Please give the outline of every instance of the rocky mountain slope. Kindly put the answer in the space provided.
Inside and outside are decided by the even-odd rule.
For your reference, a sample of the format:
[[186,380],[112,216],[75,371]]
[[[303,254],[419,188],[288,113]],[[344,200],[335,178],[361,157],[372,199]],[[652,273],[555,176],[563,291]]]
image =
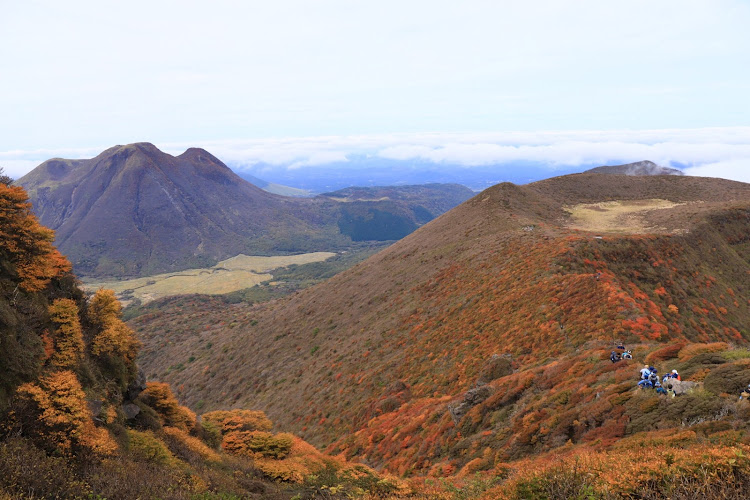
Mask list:
[[89,276],[141,276],[182,269],[208,267],[220,260],[240,254],[263,255],[348,249],[354,240],[388,240],[400,238],[426,221],[425,209],[418,210],[401,202],[375,202],[363,207],[340,203],[324,197],[311,199],[282,197],[264,191],[237,176],[220,161],[205,150],[193,148],[176,157],[162,152],[148,142],[110,148],[91,160],[49,160],[19,180],[18,184],[26,188],[41,222],[56,231],[56,244],[71,260],[77,273]]
[[[750,382],[750,329],[750,185],[723,180],[675,176],[616,177],[590,173],[560,177],[522,186],[505,183],[490,188],[362,263],[320,285],[266,305],[226,305],[198,297],[173,299],[131,322],[145,344],[142,359],[147,371],[179,386],[179,397],[193,407],[208,408],[227,404],[256,406],[313,442],[399,474],[444,475],[458,472],[523,470],[523,460],[636,446],[689,429],[688,445],[719,438],[715,433],[737,432],[726,442],[739,446],[746,431],[748,407],[736,404],[738,391]],[[661,373],[674,368],[705,389],[670,401],[637,389],[638,369],[645,363],[656,365]],[[579,229],[578,207],[612,215],[615,224],[607,231]],[[633,351],[634,361],[609,362],[609,354],[620,341]],[[624,205],[631,210],[620,217],[616,210]]]
[[681,170],[667,167],[662,167],[650,161],[646,160],[627,164],[612,166],[603,166],[594,168],[586,171],[588,173],[619,174],[620,175],[685,175]]

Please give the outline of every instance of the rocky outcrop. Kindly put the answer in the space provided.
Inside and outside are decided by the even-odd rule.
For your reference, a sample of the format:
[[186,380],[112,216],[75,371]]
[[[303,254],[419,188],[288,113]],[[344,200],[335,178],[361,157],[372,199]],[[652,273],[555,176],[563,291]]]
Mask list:
[[470,409],[488,399],[493,392],[490,387],[486,385],[483,385],[469,390],[465,393],[461,402],[455,406],[449,405],[448,410],[456,425]]
[[697,382],[687,381],[682,381],[674,379],[669,379],[671,380],[667,381],[662,385],[668,390],[673,390],[675,395],[680,395],[685,394],[697,387],[699,385]]
[[139,369],[137,374],[136,379],[131,382],[127,389],[126,395],[128,400],[135,400],[138,395],[146,389],[146,378],[145,374],[143,370]]

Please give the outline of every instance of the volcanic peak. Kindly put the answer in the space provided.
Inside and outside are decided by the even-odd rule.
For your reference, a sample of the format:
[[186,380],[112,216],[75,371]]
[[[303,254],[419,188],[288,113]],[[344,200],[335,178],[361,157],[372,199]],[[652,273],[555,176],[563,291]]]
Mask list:
[[612,174],[636,176],[641,175],[684,175],[683,172],[677,169],[659,166],[653,162],[646,160],[637,162],[612,166],[603,166],[594,168],[586,171],[586,173],[595,173]]

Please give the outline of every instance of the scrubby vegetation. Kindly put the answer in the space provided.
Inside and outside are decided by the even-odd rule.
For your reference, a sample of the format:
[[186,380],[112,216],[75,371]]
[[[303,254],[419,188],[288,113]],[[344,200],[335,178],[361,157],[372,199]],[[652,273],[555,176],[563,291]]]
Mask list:
[[[567,179],[524,187],[503,184],[489,190],[365,262],[319,286],[265,306],[236,304],[218,308],[177,303],[134,322],[151,352],[173,352],[182,365],[165,366],[155,358],[147,358],[150,369],[176,383],[184,400],[213,409],[226,402],[252,407],[257,400],[275,421],[328,450],[413,480],[427,498],[544,498],[679,497],[691,488],[730,497],[744,490],[740,476],[747,473],[748,403],[738,397],[749,382],[750,303],[748,238],[750,223],[747,186],[692,179],[610,179],[606,194],[595,176],[584,176],[584,182]],[[620,199],[661,198],[682,204],[642,216],[648,234],[598,234],[570,229],[560,204],[578,197],[584,203]],[[657,367],[660,375],[677,369],[687,389],[672,397],[636,387],[643,364]],[[633,352],[633,359],[611,363],[608,355],[620,342]],[[621,471],[623,483],[616,483],[609,470]],[[714,202],[715,190],[732,203]],[[170,330],[168,339],[155,333]]]
[[273,424],[261,411],[239,410],[208,413],[203,421],[178,401],[167,383],[147,382],[135,362],[141,344],[122,319],[120,305],[111,290],[100,290],[87,299],[70,273],[70,264],[52,246],[53,233],[37,224],[22,189],[2,182],[0,188],[0,365],[3,375],[0,382],[0,498],[206,499],[314,497],[323,486],[316,474],[325,473],[336,477],[324,487],[361,496],[368,494],[361,477],[371,478],[372,492],[396,492],[402,487],[370,469],[326,456],[292,434],[268,432]]

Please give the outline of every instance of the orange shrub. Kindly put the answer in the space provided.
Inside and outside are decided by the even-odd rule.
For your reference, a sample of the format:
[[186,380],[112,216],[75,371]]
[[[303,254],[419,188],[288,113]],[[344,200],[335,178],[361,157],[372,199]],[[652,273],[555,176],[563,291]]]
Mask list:
[[272,427],[272,422],[268,418],[263,411],[238,409],[232,410],[219,410],[205,413],[201,417],[203,421],[213,423],[218,426],[223,434],[233,431],[269,431]]
[[680,342],[668,345],[667,345],[656,350],[647,355],[645,359],[645,363],[652,365],[657,362],[677,358],[678,354],[686,344],[685,342]]
[[132,365],[138,352],[140,345],[131,329],[127,327],[121,319],[121,306],[112,290],[99,289],[89,303],[88,311],[91,321],[98,327],[99,332],[93,339],[91,348],[94,355],[113,358],[119,358],[128,365]]
[[286,457],[291,450],[294,440],[294,436],[286,433],[280,433],[275,435],[271,433],[262,431],[233,431],[226,434],[223,441],[222,446],[229,453],[253,457],[258,455],[264,457],[276,459],[281,459]]
[[53,373],[40,379],[38,383],[27,383],[18,387],[15,397],[14,409],[11,418],[18,423],[22,433],[30,437],[48,451],[57,450],[63,453],[71,453],[75,446],[82,443],[84,436],[84,428],[90,417],[85,399],[85,395],[75,374],[69,371],[62,371]]
[[157,382],[147,382],[145,390],[138,396],[141,400],[156,411],[160,418],[162,425],[176,428],[186,431],[193,429],[196,423],[196,415],[188,408],[180,405],[178,401],[172,392],[169,384]]
[[713,343],[695,343],[686,345],[685,347],[681,349],[678,355],[680,361],[686,361],[699,354],[719,352],[724,351],[729,349],[729,345],[724,342],[717,342]]
[[196,437],[190,436],[187,432],[175,427],[164,427],[163,431],[166,435],[186,448],[191,452],[200,456],[203,460],[215,462],[221,462],[221,455],[209,447],[202,441]]
[[50,280],[72,270],[70,262],[53,247],[54,231],[39,224],[37,218],[33,215],[26,191],[21,186],[10,186],[0,181],[0,252],[13,266],[19,280],[18,286],[25,291],[32,292],[42,290]]

